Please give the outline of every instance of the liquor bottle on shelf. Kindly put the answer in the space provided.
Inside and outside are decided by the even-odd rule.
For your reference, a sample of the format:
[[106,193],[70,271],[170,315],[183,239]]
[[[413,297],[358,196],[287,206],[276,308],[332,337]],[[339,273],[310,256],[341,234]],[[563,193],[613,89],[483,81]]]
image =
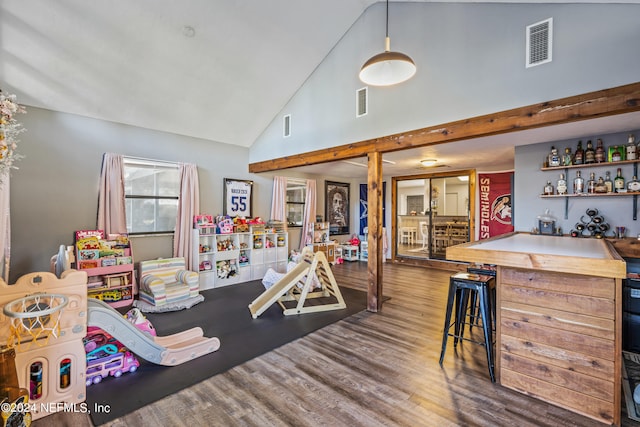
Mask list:
[[613,182],[610,177],[610,172],[608,171],[606,171],[606,175],[604,183],[607,189],[606,193],[610,193],[614,191]]
[[553,195],[554,193],[554,188],[550,181],[547,181],[547,183],[544,187],[543,194],[546,195]]
[[552,146],[551,151],[549,154],[548,159],[548,166],[551,167],[556,167],[560,166],[560,157],[558,153],[558,150],[554,147],[556,146]]
[[584,152],[584,162],[585,164],[589,164],[596,163],[595,152],[593,145],[591,140],[588,140],[587,144],[586,149]]
[[611,161],[613,162],[617,162],[622,160],[621,154],[618,146],[614,146],[614,149],[611,155]]
[[577,147],[576,151],[574,155],[573,164],[578,165],[580,165],[584,163],[584,151],[582,147],[582,141],[580,140]]
[[633,179],[627,183],[627,191],[632,192],[639,192],[640,190],[640,182],[638,181],[636,176],[633,176]]
[[565,166],[569,166],[573,164],[573,156],[571,152],[571,148],[566,146],[564,154],[562,158],[562,164]]
[[567,189],[567,184],[564,173],[561,173],[559,178],[557,182],[556,189],[558,195],[563,195],[567,194],[568,188]]
[[581,177],[581,172],[577,170],[576,175],[576,176],[573,183],[573,193],[576,194],[580,194],[584,193],[584,178]]
[[628,139],[628,143],[626,147],[626,160],[636,160],[637,158],[637,148],[635,142],[635,138],[633,134],[629,134]]
[[606,162],[606,156],[604,148],[602,139],[598,138],[597,141],[595,152],[595,157],[596,163],[601,163]]
[[626,190],[624,177],[622,177],[621,168],[617,168],[617,175],[614,179],[614,188],[616,193],[624,192]]
[[597,181],[595,185],[595,191],[593,192],[600,194],[609,192],[608,191],[607,186],[606,186],[604,181],[602,177],[600,176]]
[[587,193],[591,194],[595,193],[595,184],[596,186],[595,173],[591,171],[589,180],[587,182]]

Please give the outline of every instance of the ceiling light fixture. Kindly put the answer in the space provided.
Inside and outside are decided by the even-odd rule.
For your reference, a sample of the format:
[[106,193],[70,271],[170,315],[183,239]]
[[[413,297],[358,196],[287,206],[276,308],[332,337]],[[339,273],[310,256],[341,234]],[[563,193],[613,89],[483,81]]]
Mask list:
[[425,167],[430,167],[435,165],[437,161],[436,159],[426,159],[420,161],[420,164]]
[[386,9],[386,28],[385,51],[370,58],[363,66],[359,74],[360,80],[366,84],[374,86],[387,86],[397,84],[405,81],[412,77],[416,72],[416,68],[415,64],[411,58],[403,53],[390,51],[390,39],[388,30],[389,22],[389,1],[387,0]]

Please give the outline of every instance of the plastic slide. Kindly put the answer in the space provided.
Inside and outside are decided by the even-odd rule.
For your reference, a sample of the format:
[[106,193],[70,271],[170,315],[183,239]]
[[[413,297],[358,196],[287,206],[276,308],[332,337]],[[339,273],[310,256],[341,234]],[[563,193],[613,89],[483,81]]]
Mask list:
[[162,337],[155,337],[143,332],[127,320],[117,311],[107,304],[97,299],[88,298],[88,318],[87,325],[98,327],[114,337],[132,352],[150,362],[166,366],[174,366],[218,350],[221,342],[215,337],[203,337],[203,331],[199,326],[179,333]]

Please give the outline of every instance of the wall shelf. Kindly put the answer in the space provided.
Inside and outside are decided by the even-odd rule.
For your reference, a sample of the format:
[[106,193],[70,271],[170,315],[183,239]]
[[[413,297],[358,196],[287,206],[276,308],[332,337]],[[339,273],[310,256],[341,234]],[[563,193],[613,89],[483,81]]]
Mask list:
[[589,163],[587,164],[574,165],[551,167],[541,167],[541,171],[560,171],[570,169],[590,168],[595,167],[604,167],[617,165],[636,164],[639,160],[626,160],[614,162]]
[[600,197],[624,197],[635,196],[640,195],[640,192],[626,192],[624,193],[587,193],[575,194],[573,193],[561,195],[540,195],[541,198],[566,198],[577,197],[581,198]]
[[[568,219],[568,206],[569,198],[576,197],[580,198],[599,197],[632,197],[633,203],[632,211],[633,221],[637,220],[637,198],[640,192],[625,192],[623,193],[581,193],[577,194],[571,193],[560,195],[540,195],[541,198],[564,198],[565,200],[564,219]],[[593,163],[577,165],[566,165],[554,167],[542,167],[540,171],[559,171],[564,172],[568,187],[570,184],[568,173],[569,169],[577,169],[597,167],[604,167],[622,165],[633,165],[633,176],[638,176],[637,164],[640,160],[639,158],[634,160],[626,160],[614,162],[609,162]]]

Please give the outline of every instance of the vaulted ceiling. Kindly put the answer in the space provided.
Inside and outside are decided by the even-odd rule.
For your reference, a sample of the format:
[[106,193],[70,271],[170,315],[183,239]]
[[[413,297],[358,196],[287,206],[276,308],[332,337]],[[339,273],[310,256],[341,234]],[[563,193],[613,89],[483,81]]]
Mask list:
[[[249,147],[296,92],[358,18],[376,0],[187,0],[183,1],[153,0],[94,2],[83,0],[1,0],[0,5],[0,89],[19,95],[20,102],[27,105],[241,146]],[[497,0],[508,3],[568,3],[554,0]],[[626,0],[621,3],[637,3],[637,0]]]

